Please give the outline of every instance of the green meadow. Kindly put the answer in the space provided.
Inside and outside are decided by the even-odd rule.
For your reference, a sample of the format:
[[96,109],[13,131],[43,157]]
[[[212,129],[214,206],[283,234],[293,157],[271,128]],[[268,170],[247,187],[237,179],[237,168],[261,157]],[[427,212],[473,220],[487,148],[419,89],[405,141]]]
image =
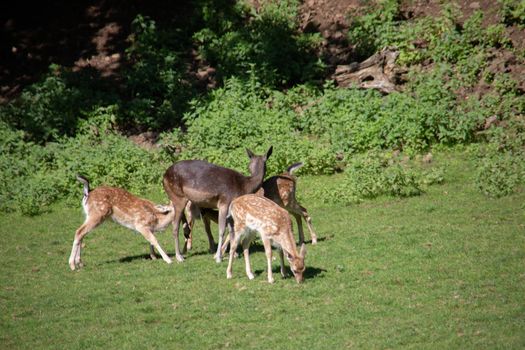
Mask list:
[[[470,1],[340,0],[199,1],[159,2],[44,2],[39,6],[12,6],[3,17],[0,86],[0,349],[332,349],[525,349],[525,83],[525,0]],[[320,241],[314,246],[308,238],[304,284],[280,278],[278,254],[274,254],[275,284],[267,283],[265,250],[258,241],[251,247],[254,281],[245,276],[243,258],[235,259],[233,279],[226,279],[227,260],[215,263],[201,222],[197,222],[193,247],[182,264],[150,259],[146,239],[109,220],[83,239],[83,268],[72,272],[68,265],[74,234],[83,221],[82,188],[75,175],[87,176],[93,188],[102,184],[121,187],[159,203],[168,202],[161,185],[164,172],[173,162],[198,158],[248,174],[246,148],[260,155],[271,146],[274,150],[267,163],[266,177],[278,174],[299,160],[297,197],[310,213]],[[171,226],[157,237],[166,254],[175,257]]]
[[[317,245],[307,244],[305,283],[297,284],[293,278],[280,279],[278,259],[274,260],[275,284],[267,283],[263,247],[256,242],[252,247],[252,267],[256,276],[252,282],[246,278],[242,257],[235,260],[233,280],[226,280],[226,260],[217,265],[209,253],[202,223],[197,222],[193,247],[183,264],[149,260],[147,242],[141,236],[108,221],[86,237],[83,252],[84,268],[72,272],[67,263],[75,229],[84,221],[79,198],[78,205],[59,202],[40,215],[32,217],[10,214],[0,215],[0,342],[2,349],[84,349],[88,348],[157,349],[279,349],[302,348],[316,349],[377,348],[454,349],[519,349],[525,347],[525,195],[522,191],[498,199],[492,199],[481,194],[472,183],[473,164],[459,153],[436,155],[433,162],[445,168],[443,184],[431,186],[420,196],[405,198],[382,197],[344,206],[322,203],[312,195],[327,183],[338,184],[339,176],[300,176],[298,184],[300,202],[309,209],[319,240]],[[170,226],[166,232],[157,234],[161,245],[172,257],[174,249]],[[160,185],[147,196],[159,202],[166,202]]]

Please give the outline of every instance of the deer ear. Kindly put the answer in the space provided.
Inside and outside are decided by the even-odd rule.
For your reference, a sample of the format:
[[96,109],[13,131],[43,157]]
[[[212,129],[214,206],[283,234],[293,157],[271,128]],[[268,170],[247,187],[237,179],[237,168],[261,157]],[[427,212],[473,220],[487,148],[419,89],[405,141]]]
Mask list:
[[271,145],[266,154],[266,159],[268,159],[272,153],[273,149],[273,145],[272,147]]
[[163,214],[166,214],[172,211],[173,209],[173,207],[172,206],[162,205],[155,205],[156,210]]
[[246,151],[249,158],[253,158],[255,155],[252,151],[247,148],[246,147]]
[[302,258],[304,259],[304,258],[306,254],[306,245],[304,243],[301,245],[300,252],[301,253],[299,253]]

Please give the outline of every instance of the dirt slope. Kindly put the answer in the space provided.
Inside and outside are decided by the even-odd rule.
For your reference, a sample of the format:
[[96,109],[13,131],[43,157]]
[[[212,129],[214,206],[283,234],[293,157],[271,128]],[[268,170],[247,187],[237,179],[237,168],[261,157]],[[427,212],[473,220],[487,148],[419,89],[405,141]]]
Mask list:
[[[112,1],[98,0],[85,2],[52,0],[43,2],[22,1],[16,2],[4,2],[0,7],[0,103],[8,101],[19,94],[23,87],[37,80],[48,68],[49,64],[55,63],[78,70],[93,69],[106,79],[117,79],[123,58],[132,19],[139,13],[150,16],[158,22],[175,26],[181,24],[194,9],[190,1],[159,2],[153,1]],[[353,47],[346,37],[350,14],[363,9],[364,0],[305,0],[301,6],[300,16],[301,30],[309,32],[320,32],[323,38],[323,54],[333,71],[337,66],[353,62],[352,55]],[[476,10],[482,10],[485,14],[485,25],[498,23],[498,2],[491,0],[470,1],[466,0],[455,0],[458,9],[466,19]],[[442,0],[404,0],[402,4],[402,16],[407,19],[439,14],[442,6]],[[514,56],[503,50],[495,50],[489,68],[495,71],[505,71],[522,81],[525,74],[525,68]],[[525,49],[525,32],[516,27],[512,27],[507,30],[515,47]],[[525,91],[525,81],[521,87]]]

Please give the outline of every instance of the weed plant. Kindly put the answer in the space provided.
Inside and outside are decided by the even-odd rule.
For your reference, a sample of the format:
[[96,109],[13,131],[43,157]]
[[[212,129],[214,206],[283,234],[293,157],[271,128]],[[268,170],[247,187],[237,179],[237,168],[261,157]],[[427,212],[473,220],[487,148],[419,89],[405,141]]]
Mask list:
[[[187,28],[172,30],[160,26],[148,17],[139,16],[135,19],[126,55],[127,66],[119,89],[89,72],[78,73],[55,65],[42,80],[27,88],[18,99],[0,107],[1,163],[0,175],[6,179],[0,187],[0,210],[35,214],[59,199],[76,197],[75,173],[82,173],[97,184],[122,186],[139,193],[158,184],[165,168],[179,159],[199,158],[246,172],[245,147],[260,153],[272,144],[275,150],[268,164],[268,174],[277,174],[294,162],[302,161],[301,174],[333,174],[340,171],[347,180],[340,197],[347,199],[388,194],[402,196],[420,193],[424,177],[402,164],[383,166],[369,154],[397,151],[411,158],[437,147],[476,144],[479,152],[473,154],[479,163],[472,180],[483,193],[496,197],[511,193],[523,184],[523,128],[520,123],[525,113],[525,99],[518,83],[507,74],[492,72],[485,63],[494,48],[513,49],[504,29],[505,25],[519,24],[519,1],[502,1],[502,22],[483,28],[481,11],[460,22],[456,9],[449,4],[436,20],[427,18],[408,21],[401,16],[399,2],[389,0],[373,5],[365,15],[352,18],[349,39],[364,58],[387,44],[400,48],[399,63],[407,66],[409,73],[402,91],[383,96],[376,92],[352,88],[340,89],[331,84],[295,84],[310,81],[320,72],[317,58],[310,55],[316,44],[316,35],[298,33],[298,2],[267,2],[255,12],[239,2],[232,6],[203,2],[196,6],[198,17],[189,19]],[[217,67],[220,85],[205,95],[197,95],[188,83],[182,51],[191,40],[199,53]],[[163,131],[159,149],[143,151],[121,135],[148,129]],[[462,99],[457,94],[473,88],[480,81],[491,86],[493,90],[479,98]],[[372,160],[368,175],[356,165],[359,159]],[[489,130],[484,130],[486,121],[495,118],[496,122]],[[290,64],[282,65],[282,53],[291,58]],[[423,61],[426,68],[417,67]],[[362,180],[363,188],[356,188]]]

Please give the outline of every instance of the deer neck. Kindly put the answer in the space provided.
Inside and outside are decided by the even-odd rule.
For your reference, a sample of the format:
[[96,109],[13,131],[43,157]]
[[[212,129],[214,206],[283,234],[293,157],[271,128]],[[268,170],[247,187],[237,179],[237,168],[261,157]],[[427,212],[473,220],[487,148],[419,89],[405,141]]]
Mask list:
[[287,239],[286,239],[281,242],[281,248],[288,254],[294,258],[297,258],[299,255],[297,249],[295,245],[295,241],[291,241]]
[[161,213],[157,213],[157,217],[158,221],[157,226],[157,230],[162,230],[168,226],[173,220],[175,215],[175,211],[173,210],[172,210],[166,214]]
[[261,188],[264,177],[264,170],[262,170],[254,173],[249,177],[247,182],[245,186],[245,193],[254,193],[260,189]]

